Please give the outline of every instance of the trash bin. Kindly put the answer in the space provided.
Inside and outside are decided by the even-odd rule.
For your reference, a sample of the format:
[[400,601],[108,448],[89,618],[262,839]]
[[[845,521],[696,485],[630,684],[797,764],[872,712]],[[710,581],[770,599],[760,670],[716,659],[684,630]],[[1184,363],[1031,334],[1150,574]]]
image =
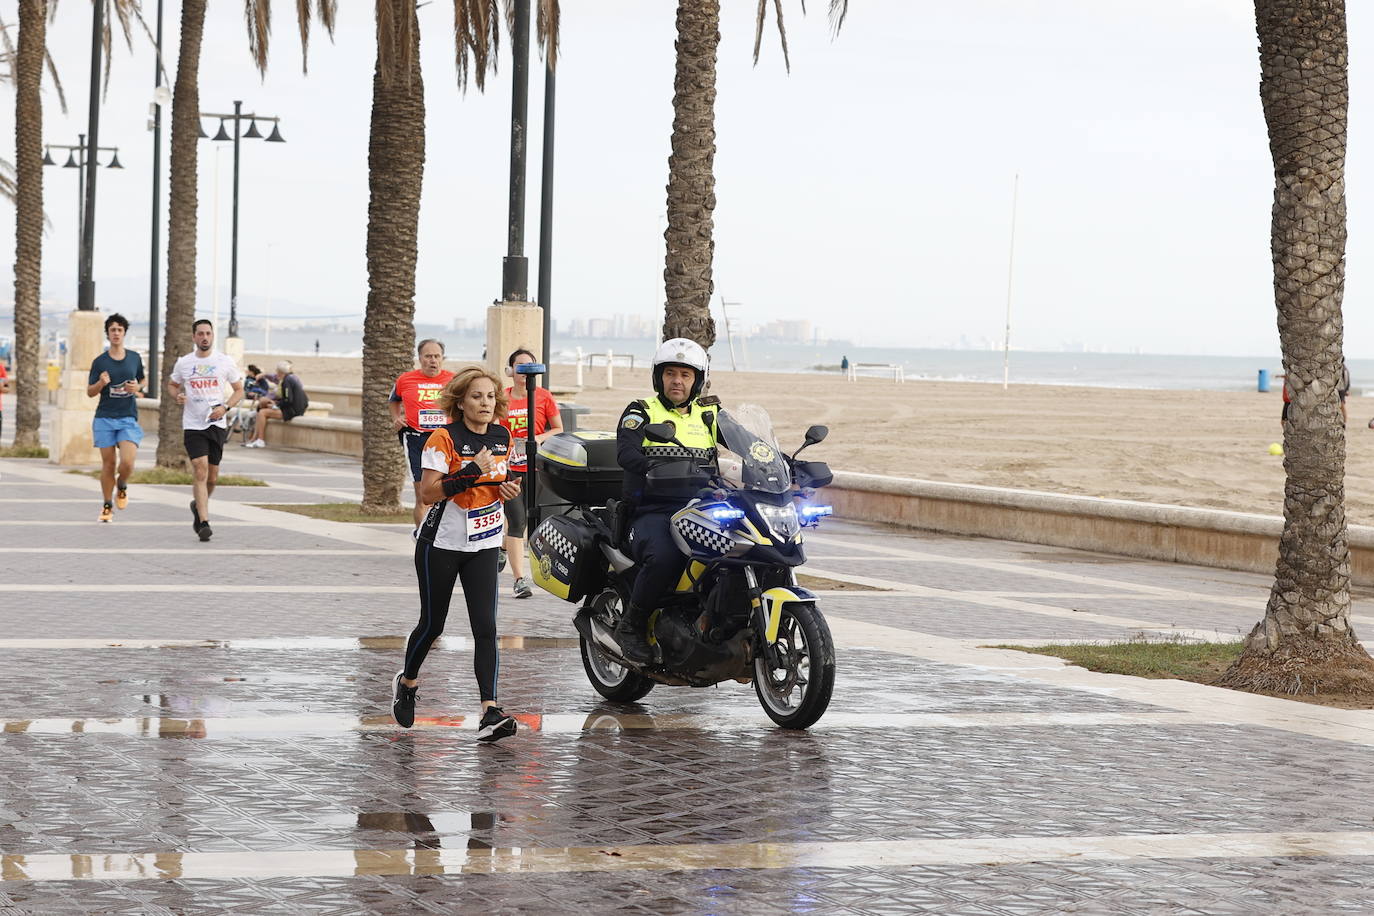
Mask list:
[[1258,369],[1257,389],[1259,393],[1264,393],[1269,391],[1269,370],[1265,369]]
[[576,432],[579,428],[579,417],[592,413],[591,408],[568,402],[559,402],[558,407],[563,426],[565,432]]

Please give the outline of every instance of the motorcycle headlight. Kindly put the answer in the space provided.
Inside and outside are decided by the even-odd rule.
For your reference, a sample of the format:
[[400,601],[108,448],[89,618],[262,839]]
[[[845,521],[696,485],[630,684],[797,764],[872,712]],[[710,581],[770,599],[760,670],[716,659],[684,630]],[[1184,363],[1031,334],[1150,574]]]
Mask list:
[[763,504],[757,506],[758,512],[773,534],[778,539],[785,542],[792,540],[800,531],[800,523],[795,504],[789,503],[782,506],[767,505]]

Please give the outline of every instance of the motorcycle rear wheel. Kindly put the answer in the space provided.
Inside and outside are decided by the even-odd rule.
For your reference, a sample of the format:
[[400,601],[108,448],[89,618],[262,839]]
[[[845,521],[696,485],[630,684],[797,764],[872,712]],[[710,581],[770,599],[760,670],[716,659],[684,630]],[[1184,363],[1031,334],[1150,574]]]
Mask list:
[[[597,692],[612,702],[631,703],[641,699],[651,691],[655,682],[620,664],[599,646],[581,635],[579,640],[582,662],[589,681]],[[620,606],[620,599],[616,591],[608,589],[595,599],[592,609],[593,616],[604,626],[614,627]]]
[[832,696],[835,672],[835,657],[833,641],[827,623],[814,602],[786,603],[781,610],[777,646],[783,666],[775,669],[764,655],[755,658],[753,680],[756,694],[766,714],[779,726],[790,729],[804,729],[815,723],[825,712]]

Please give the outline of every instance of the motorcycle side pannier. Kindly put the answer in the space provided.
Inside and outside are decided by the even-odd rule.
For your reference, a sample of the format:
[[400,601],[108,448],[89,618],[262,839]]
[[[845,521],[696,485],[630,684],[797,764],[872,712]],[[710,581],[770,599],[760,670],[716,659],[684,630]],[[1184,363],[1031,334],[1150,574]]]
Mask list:
[[577,602],[604,585],[607,562],[596,544],[594,529],[568,516],[552,516],[544,519],[532,535],[529,544],[532,561],[533,579],[538,586],[556,596],[572,602]]
[[536,462],[541,487],[547,487],[564,500],[577,505],[604,506],[607,501],[621,496],[623,473],[616,459],[616,437],[614,433],[588,430],[560,433],[551,437],[539,446]]

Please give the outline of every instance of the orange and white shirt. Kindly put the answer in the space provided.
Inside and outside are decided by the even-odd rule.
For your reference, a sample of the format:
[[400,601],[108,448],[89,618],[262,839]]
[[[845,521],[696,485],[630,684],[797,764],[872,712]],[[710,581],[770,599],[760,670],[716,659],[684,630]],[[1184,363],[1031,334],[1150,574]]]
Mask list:
[[[472,552],[501,546],[504,529],[504,510],[500,494],[500,484],[507,480],[510,443],[510,432],[498,424],[490,424],[485,433],[473,433],[461,421],[435,429],[425,442],[421,457],[421,470],[435,470],[444,475],[458,474],[466,486],[453,496],[438,503],[431,508],[420,530],[419,539],[432,542],[435,547],[453,551]],[[484,448],[489,450],[495,462],[491,472],[484,474],[472,459]]]

